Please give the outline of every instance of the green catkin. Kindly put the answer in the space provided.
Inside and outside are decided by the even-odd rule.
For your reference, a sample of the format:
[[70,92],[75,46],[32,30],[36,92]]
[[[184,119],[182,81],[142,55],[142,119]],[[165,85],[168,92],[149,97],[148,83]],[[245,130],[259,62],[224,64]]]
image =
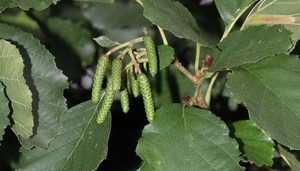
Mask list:
[[137,79],[135,77],[133,73],[131,73],[131,81],[132,95],[133,93],[134,97],[138,97],[140,93],[139,83]]
[[131,81],[130,74],[128,71],[126,74],[126,79],[127,77],[126,82],[127,86],[126,84],[127,88],[126,86],[129,96],[132,92],[131,91]]
[[113,88],[115,91],[119,91],[121,89],[122,79],[122,71],[123,63],[121,59],[116,58],[116,59],[113,60],[112,65],[112,72],[111,77],[113,82],[112,84]]
[[147,54],[149,62],[149,71],[153,78],[156,75],[158,68],[157,56],[155,48],[155,45],[151,36],[149,35],[145,35],[143,38],[143,42],[146,49]]
[[140,86],[141,92],[143,98],[145,111],[146,113],[147,119],[150,123],[152,121],[155,113],[153,100],[152,95],[151,89],[147,76],[144,74],[142,73],[138,75],[138,81]]
[[129,97],[127,89],[123,89],[125,90],[120,91],[120,99],[122,110],[125,114],[126,113],[129,111]]
[[97,102],[100,100],[100,97],[102,85],[105,74],[106,69],[108,65],[109,60],[108,56],[104,55],[103,55],[99,58],[95,73],[94,78],[92,90],[92,101]]
[[113,102],[116,91],[113,89],[112,84],[113,86],[112,82],[113,82],[111,78],[109,78],[108,81],[106,88],[106,92],[103,99],[101,107],[100,107],[97,119],[97,123],[99,124],[103,123],[107,116],[110,110],[111,106]]

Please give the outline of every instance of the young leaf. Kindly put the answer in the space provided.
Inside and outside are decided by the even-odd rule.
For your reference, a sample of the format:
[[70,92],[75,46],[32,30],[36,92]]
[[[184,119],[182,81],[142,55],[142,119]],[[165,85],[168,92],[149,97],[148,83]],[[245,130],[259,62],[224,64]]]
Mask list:
[[197,23],[195,19],[188,10],[188,9],[184,7],[181,3],[177,2],[173,2],[172,0],[141,0],[142,4],[144,8],[144,16],[152,22],[152,23],[157,25],[164,29],[169,31],[179,38],[185,38],[201,44],[210,47],[214,44],[210,41],[212,41],[206,33],[198,27]]
[[[8,39],[13,41],[24,47],[30,60],[29,66],[28,67],[32,66],[30,69],[32,80],[30,86],[35,91],[32,91],[33,95],[33,113],[38,121],[38,128],[34,127],[37,131],[35,135],[31,138],[27,140],[21,139],[21,144],[25,147],[30,148],[35,145],[42,148],[46,148],[48,144],[56,135],[61,127],[60,121],[61,115],[67,108],[66,101],[63,95],[63,91],[68,85],[67,78],[63,75],[61,70],[57,69],[56,64],[55,66],[54,58],[44,46],[36,39],[30,34],[22,31],[14,27],[4,24],[0,24],[1,38]],[[8,88],[10,86],[5,84]]]
[[229,171],[235,171],[242,170],[238,163],[239,159],[239,152],[235,140],[229,137],[229,131],[224,122],[207,110],[189,107],[185,109],[179,104],[171,104],[161,107],[156,113],[153,121],[144,128],[142,138],[140,139],[136,150],[139,156],[145,161],[145,165],[140,170],[148,170],[145,168],[154,168],[151,170],[199,170],[199,168],[205,168],[206,171],[216,170]]
[[10,122],[8,118],[9,112],[10,112],[9,107],[9,101],[6,97],[5,92],[5,87],[3,86],[1,82],[0,83],[0,119],[1,117],[0,122],[0,141],[4,140],[2,138],[5,133],[4,129],[9,125],[10,125]]
[[228,75],[228,79],[227,86],[235,100],[244,104],[249,110],[250,119],[253,121],[272,138],[292,149],[300,149],[300,138],[299,134],[300,126],[300,91],[299,87],[300,83],[300,61],[298,56],[290,56],[283,54],[281,54],[276,56],[268,58],[259,62],[260,63],[246,65],[238,68],[233,69],[232,73]]
[[27,140],[33,133],[33,127],[34,125],[32,109],[32,94],[29,88],[23,75],[24,69],[24,65],[22,57],[18,49],[13,45],[9,42],[2,39],[0,41],[0,80],[3,84],[7,86],[6,89],[6,93],[8,97],[11,102],[13,112],[12,117],[14,122],[13,129],[16,134],[21,136]]
[[112,47],[118,45],[119,43],[115,41],[113,41],[109,38],[106,36],[100,36],[96,38],[93,38],[97,43],[99,45],[102,47]]
[[283,26],[277,26],[279,25],[271,27],[267,26],[254,26],[242,31],[237,31],[233,32],[218,45],[220,52],[214,55],[214,61],[213,65],[208,69],[211,71],[219,71],[223,69],[230,68],[242,65],[248,63],[255,63],[269,56],[275,55],[281,53],[286,53],[292,46],[292,41],[290,37],[292,33],[284,28]]
[[108,146],[108,140],[110,132],[111,122],[110,116],[100,125],[97,124],[96,119],[98,112],[97,108],[99,104],[91,101],[87,101],[73,107],[64,113],[62,120],[62,129],[55,139],[51,142],[49,147],[47,150],[36,148],[29,150],[25,149],[22,147],[20,151],[22,153],[19,166],[17,167],[19,171],[48,170],[56,171],[67,170],[94,170],[98,167],[99,163],[106,158]]
[[258,166],[267,165],[272,166],[273,164],[273,158],[275,154],[274,145],[275,145],[271,138],[253,122],[249,120],[243,120],[241,121],[237,121],[233,123],[233,124],[235,131],[235,137],[236,137],[241,140],[242,144],[239,145],[243,148],[244,153],[243,156],[248,160],[255,162]]
[[244,27],[247,27],[253,25],[269,24],[268,25],[280,24],[284,25],[287,29],[291,30],[293,33],[291,37],[296,43],[300,38],[300,31],[299,27],[300,23],[299,17],[300,19],[300,5],[299,0],[263,0],[256,4],[256,5],[248,16],[244,23]]
[[159,64],[159,66],[160,70],[161,70],[169,66],[169,65],[172,61],[174,58],[175,53],[173,48],[171,46],[165,45],[159,45],[158,48]]
[[89,30],[81,25],[80,23],[72,22],[74,21],[58,18],[51,18],[46,21],[46,23],[47,27],[51,33],[57,36],[61,39],[65,41],[72,50],[75,51],[78,55],[83,66],[89,65],[93,62],[95,53],[96,52],[96,48],[92,39],[92,36]]

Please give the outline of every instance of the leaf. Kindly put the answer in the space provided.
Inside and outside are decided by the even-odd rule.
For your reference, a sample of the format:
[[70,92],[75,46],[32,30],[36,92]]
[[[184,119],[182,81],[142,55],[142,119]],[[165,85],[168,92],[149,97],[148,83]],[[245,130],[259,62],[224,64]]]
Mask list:
[[0,81],[0,119],[1,117],[0,122],[0,141],[1,141],[4,139],[2,138],[5,133],[4,129],[9,125],[10,125],[10,120],[8,119],[9,111],[10,113],[9,106],[9,101],[6,97],[5,92],[5,88]]
[[[153,170],[171,170],[182,171],[198,170],[203,167],[207,171],[214,170],[227,171],[225,170],[231,171],[242,170],[238,164],[239,158],[239,152],[237,148],[237,143],[229,137],[229,131],[224,122],[207,110],[189,107],[184,109],[180,104],[170,104],[162,107],[156,112],[154,119],[151,123],[144,128],[142,137],[139,141],[136,152],[145,161],[145,165],[149,168],[153,167]],[[150,170],[143,167],[141,170]]]
[[171,66],[159,72],[157,76],[152,80],[152,86],[151,84],[154,102],[154,103],[156,107],[160,107],[165,104],[172,103],[178,103],[182,102],[182,97],[186,94],[192,95],[194,92],[194,88],[193,90],[194,85],[190,80],[173,66],[171,64]]
[[299,162],[300,152],[298,151],[292,151],[287,149],[281,145],[278,145],[278,149],[281,156],[285,161],[291,168],[293,171],[297,171],[300,170],[300,160]]
[[22,29],[27,32],[29,32],[33,34],[36,37],[41,40],[45,40],[45,36],[41,30],[41,29],[37,21],[36,21],[27,15],[25,11],[17,10],[13,12],[10,12],[10,10],[6,12],[5,12],[0,15],[0,21],[7,24],[13,25]]
[[97,45],[100,45],[102,47],[112,47],[118,45],[119,43],[115,41],[113,41],[109,38],[106,36],[100,36],[96,38],[93,39],[99,44]]
[[[22,57],[18,49],[13,45],[9,42],[2,39],[0,39],[0,80],[3,84],[7,86],[6,93],[8,97],[11,102],[11,104],[13,111],[12,117],[14,122],[13,129],[16,134],[21,136],[27,139],[33,134],[33,128],[34,124],[32,110],[32,94],[29,88],[26,83],[25,79],[23,75],[24,69],[24,65]],[[5,33],[0,31],[4,35]]]
[[[30,88],[32,89],[33,97],[33,113],[35,118],[38,119],[38,126],[33,128],[37,131],[35,135],[31,138],[27,140],[20,139],[23,146],[30,148],[35,145],[42,148],[46,148],[48,144],[56,135],[61,127],[60,121],[61,115],[66,109],[67,111],[66,101],[63,95],[63,91],[68,85],[67,78],[63,75],[61,70],[57,69],[56,64],[55,66],[54,58],[44,46],[36,39],[30,34],[22,31],[14,27],[4,24],[0,24],[1,38],[8,39],[16,42],[24,48],[27,53],[28,57],[28,65],[27,67],[32,66],[29,71],[31,75],[32,79],[30,83]],[[9,85],[4,83],[6,85],[9,87]]]
[[226,30],[233,27],[233,26],[239,18],[253,3],[257,1],[258,0],[216,0],[214,1],[219,12],[225,24],[226,28]]
[[274,145],[275,145],[271,138],[253,122],[249,120],[243,120],[241,121],[237,121],[233,123],[233,124],[235,131],[235,137],[236,137],[241,140],[244,153],[243,156],[247,159],[254,162],[259,166],[267,165],[272,166],[273,164],[273,158],[275,154]]
[[[136,3],[122,3],[118,1],[116,3],[112,4],[83,4],[81,5],[81,9],[82,13],[87,20],[97,29],[102,31],[103,29],[105,33],[106,36],[110,30],[118,28],[139,28],[140,32],[142,32],[142,27],[143,27],[149,24],[149,22],[143,17],[142,12],[142,8]],[[111,36],[108,37],[112,38]],[[121,33],[124,34],[124,32]]]
[[157,51],[158,49],[159,65],[160,70],[161,70],[169,66],[169,65],[172,61],[174,58],[175,53],[173,47],[172,47],[168,45],[159,45]]
[[61,39],[65,41],[72,50],[76,52],[80,58],[81,62],[82,60],[82,65],[85,66],[89,65],[93,62],[96,49],[93,42],[91,33],[88,29],[83,27],[80,23],[76,23],[70,20],[58,18],[49,18],[46,22],[47,27],[52,34],[56,35]]
[[73,170],[97,170],[98,164],[106,158],[108,146],[108,141],[111,125],[111,120],[110,115],[101,125],[97,124],[96,119],[98,112],[98,104],[91,101],[87,101],[73,107],[64,113],[62,120],[62,129],[55,139],[51,142],[49,148],[45,150],[38,148],[34,148],[33,150],[21,149],[21,156],[20,163],[17,170],[23,171],[44,170],[50,171]]
[[283,54],[281,54],[274,57],[270,57],[258,63],[246,65],[245,66],[233,69],[232,73],[228,75],[228,80],[227,85],[234,99],[239,102],[243,102],[249,111],[250,119],[254,122],[272,138],[292,149],[300,149],[300,138],[299,134],[300,126],[300,98],[299,100],[300,92],[299,86],[300,84],[300,61],[298,56],[290,56]]
[[269,24],[267,25],[281,24],[285,26],[285,28],[290,30],[293,32],[292,37],[292,38],[295,44],[300,38],[300,31],[299,27],[300,23],[300,4],[299,0],[261,0],[260,2],[256,4],[256,5],[246,19],[243,27],[245,28],[249,26],[254,25]]
[[159,26],[164,29],[169,31],[179,38],[183,38],[188,39],[201,44],[205,46],[211,47],[213,44],[211,40],[204,30],[200,29],[199,28],[196,21],[189,11],[182,4],[178,2],[174,2],[171,0],[141,0],[144,8],[144,16],[148,19],[154,24]]
[[75,1],[84,2],[88,2],[101,3],[114,3],[114,0],[73,0]]
[[11,0],[1,0],[0,3],[0,13],[6,9],[6,8],[13,7],[15,5],[13,1]]
[[30,10],[28,9],[33,8],[38,10],[42,10],[47,8],[51,4],[55,4],[60,0],[37,0],[39,1],[35,0],[12,0],[14,3],[22,9],[25,10]]
[[209,71],[219,71],[223,69],[236,67],[248,63],[255,63],[269,56],[275,55],[281,53],[286,53],[292,46],[292,41],[290,37],[291,32],[285,29],[281,26],[275,26],[271,27],[265,26],[254,26],[242,31],[237,31],[233,32],[218,45],[220,52],[215,54],[214,58],[214,62]]

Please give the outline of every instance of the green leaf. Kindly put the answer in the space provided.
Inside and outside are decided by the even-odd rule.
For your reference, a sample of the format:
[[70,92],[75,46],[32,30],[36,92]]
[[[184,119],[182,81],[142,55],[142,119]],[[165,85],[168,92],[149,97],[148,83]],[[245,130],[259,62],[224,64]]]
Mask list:
[[[13,45],[9,42],[2,39],[0,39],[0,80],[6,87],[6,93],[11,103],[13,111],[12,117],[14,121],[13,129],[16,134],[21,136],[27,140],[33,133],[33,128],[34,124],[32,110],[32,94],[29,88],[26,83],[26,81],[23,75],[24,69],[24,65],[22,57],[18,49]],[[1,35],[6,33],[0,32],[2,33]]]
[[81,24],[73,22],[74,21],[58,18],[51,18],[46,21],[46,24],[50,32],[66,42],[72,50],[76,52],[79,56],[83,66],[85,66],[90,65],[93,61],[96,50],[90,31],[86,28],[84,28]]
[[6,9],[6,8],[13,7],[15,5],[13,1],[11,0],[1,0],[0,3],[0,13]]
[[[29,68],[30,69],[32,80],[30,84],[32,89],[33,97],[33,113],[35,118],[38,119],[38,125],[35,125],[36,134],[31,138],[27,140],[20,139],[23,146],[30,148],[34,145],[38,146],[42,148],[46,148],[48,143],[55,137],[61,127],[60,120],[62,114],[67,108],[66,101],[63,95],[63,91],[68,85],[67,78],[63,75],[61,70],[57,69],[56,64],[55,66],[54,58],[44,46],[36,39],[30,34],[22,31],[14,27],[4,24],[0,24],[1,38],[8,39],[18,43],[18,44],[24,48],[27,53],[29,59],[28,63],[33,67]],[[24,122],[28,123],[30,122],[25,119]],[[8,87],[10,87],[8,84],[3,83]],[[18,97],[20,96],[18,93]]]
[[[116,3],[112,4],[82,4],[81,6],[81,10],[85,18],[89,21],[90,21],[93,26],[102,31],[103,29],[106,33],[113,29],[125,27],[130,28],[139,28],[140,32],[142,32],[142,27],[143,27],[149,24],[149,22],[143,17],[142,12],[142,7],[136,3],[124,3],[117,1]],[[121,33],[124,34],[124,32]],[[110,38],[112,38],[111,35]]]
[[[183,171],[198,170],[204,167],[206,171],[214,170],[227,171],[225,170],[232,171],[242,170],[238,164],[239,159],[239,153],[236,142],[229,137],[229,131],[224,122],[207,110],[189,107],[184,109],[180,104],[170,104],[162,107],[156,113],[153,121],[144,128],[141,140],[140,139],[136,150],[139,156],[145,161],[145,165],[149,168],[155,168],[152,170],[170,170]],[[143,167],[141,170],[150,170]]]
[[109,38],[106,36],[100,36],[96,38],[93,39],[99,44],[97,45],[100,45],[102,47],[112,47],[118,45],[119,43],[115,41],[113,41]]
[[285,161],[291,168],[294,171],[299,171],[300,169],[300,160],[299,162],[300,152],[298,151],[292,151],[287,149],[281,145],[278,145],[278,150],[281,156]]
[[227,27],[235,23],[240,16],[255,2],[258,0],[216,0],[214,1],[219,12],[226,26]]
[[36,21],[27,15],[25,11],[24,11],[13,9],[3,12],[0,16],[0,21],[7,24],[13,25],[22,29],[25,31],[30,32],[36,37],[41,40],[45,40],[45,36],[41,30],[41,29],[37,21]]
[[84,2],[88,2],[101,3],[114,3],[114,0],[73,0],[75,1]]
[[22,148],[21,151],[22,155],[21,156],[20,163],[17,170],[26,171],[31,171],[35,170],[39,171],[44,170],[50,171],[73,170],[94,170],[98,167],[99,163],[106,158],[108,146],[108,141],[111,125],[111,120],[110,115],[101,125],[97,124],[96,119],[98,112],[98,104],[91,101],[87,101],[73,107],[64,113],[62,120],[62,129],[55,139],[51,142],[49,148],[46,150],[36,148],[29,150]]
[[201,44],[205,46],[211,47],[213,43],[212,44],[211,40],[204,30],[200,29],[199,28],[195,19],[188,10],[188,9],[184,7],[181,3],[177,2],[173,2],[172,0],[141,0],[144,8],[144,16],[148,19],[154,24],[159,26],[164,29],[169,31],[179,38],[185,38]]
[[160,70],[161,70],[169,66],[169,65],[172,61],[174,58],[175,53],[173,47],[172,47],[168,45],[159,45],[157,51],[158,49],[159,65]]
[[247,107],[249,111],[250,119],[254,122],[271,137],[279,142],[292,149],[300,149],[300,138],[299,134],[300,126],[300,91],[299,87],[300,83],[300,61],[298,56],[290,56],[283,54],[282,54],[268,58],[256,64],[251,64],[241,67],[233,69],[232,73],[228,75],[228,80],[227,85],[233,97],[236,101],[241,102]]
[[244,28],[253,25],[269,24],[267,25],[281,24],[285,26],[285,27],[293,32],[292,37],[293,38],[295,44],[300,38],[300,12],[299,14],[300,9],[300,5],[299,0],[261,0],[260,2],[256,4],[256,5],[248,16],[244,23]]
[[22,9],[25,10],[30,10],[28,9],[32,8],[39,10],[42,10],[47,8],[51,4],[55,4],[60,0],[12,0],[14,3]]
[[267,165],[272,166],[273,164],[273,160],[272,160],[275,154],[274,145],[275,145],[271,138],[253,122],[249,120],[244,120],[240,121],[237,121],[233,123],[233,124],[235,131],[235,137],[236,137],[241,140],[242,144],[239,145],[242,146],[244,152],[243,156],[248,160],[255,162],[258,166]]
[[178,69],[171,65],[171,66],[159,72],[157,76],[152,80],[152,88],[154,103],[156,107],[160,107],[165,104],[172,103],[178,103],[182,102],[182,98],[184,94],[185,94],[193,95],[195,89],[190,87],[194,87],[194,85],[186,76],[181,73]]
[[5,87],[3,86],[1,82],[0,83],[0,119],[1,117],[0,122],[0,141],[1,141],[4,139],[2,138],[5,133],[4,129],[9,125],[10,125],[10,119],[9,121],[8,116],[10,111],[9,106],[9,101],[6,97],[5,92]]
[[276,25],[272,27],[264,26],[257,26],[251,27],[246,30],[233,32],[218,45],[220,52],[214,55],[214,62],[209,71],[219,71],[223,69],[230,68],[242,65],[248,63],[255,63],[269,56],[275,55],[281,53],[286,53],[292,46],[292,41],[290,37],[291,32],[285,29],[281,26]]

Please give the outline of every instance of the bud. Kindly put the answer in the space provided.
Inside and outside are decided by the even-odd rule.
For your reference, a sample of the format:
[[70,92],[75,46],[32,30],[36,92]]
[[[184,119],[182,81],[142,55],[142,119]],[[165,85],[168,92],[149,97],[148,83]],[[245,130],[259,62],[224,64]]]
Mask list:
[[209,55],[207,55],[204,61],[204,67],[208,68],[209,67],[212,65],[213,61],[213,56]]

